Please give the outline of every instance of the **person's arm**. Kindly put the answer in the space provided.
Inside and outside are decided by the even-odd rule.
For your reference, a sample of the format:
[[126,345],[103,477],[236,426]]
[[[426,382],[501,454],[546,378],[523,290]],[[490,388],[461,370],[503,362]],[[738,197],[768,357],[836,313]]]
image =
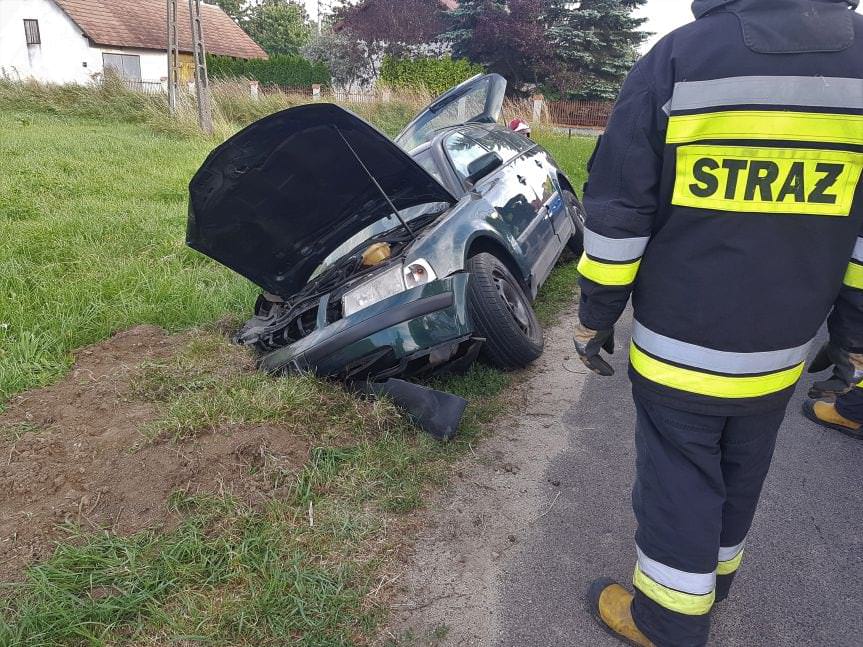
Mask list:
[[621,315],[629,299],[642,257],[652,233],[654,219],[659,207],[659,190],[667,116],[651,82],[641,65],[636,65],[625,82],[605,133],[599,143],[589,168],[590,174],[585,190],[586,229],[584,233],[585,253],[578,265],[581,276],[581,305],[579,314],[581,323],[589,329],[598,331],[611,329]]
[[575,333],[575,345],[581,359],[587,367],[601,375],[612,375],[614,370],[598,355],[601,348],[613,353],[613,328],[625,308],[631,294],[641,260],[652,234],[654,218],[659,208],[659,196],[665,134],[668,117],[664,110],[667,99],[661,101],[643,65],[635,66],[624,84],[605,133],[600,139],[588,167],[590,175],[584,194],[586,221],[584,236],[584,254],[579,262],[581,301],[579,313],[580,323]]
[[863,352],[863,237],[858,239],[844,279],[842,287],[829,319],[828,324],[831,340],[839,346],[853,352]]
[[821,350],[809,369],[809,373],[816,373],[833,366],[833,373],[829,379],[814,383],[809,394],[813,399],[844,394],[860,382],[863,375],[863,237],[859,237],[857,241],[838,297],[828,320],[829,342]]

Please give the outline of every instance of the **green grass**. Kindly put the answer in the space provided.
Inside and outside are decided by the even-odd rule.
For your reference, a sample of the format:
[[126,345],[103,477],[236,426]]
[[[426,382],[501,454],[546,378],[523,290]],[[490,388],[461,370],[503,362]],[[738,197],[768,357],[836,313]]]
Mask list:
[[0,262],[0,402],[19,391],[53,381],[65,373],[71,362],[70,352],[135,324],[151,323],[173,331],[211,321],[226,312],[246,312],[254,291],[246,281],[184,246],[187,183],[211,146],[201,140],[183,140],[155,134],[140,126],[123,123],[101,123],[87,119],[0,111]]
[[[297,471],[271,471],[281,494],[255,508],[226,496],[189,497],[178,492],[169,502],[181,520],[174,530],[122,536],[71,528],[51,558],[30,568],[22,582],[0,587],[0,645],[285,645],[328,647],[367,644],[387,612],[376,592],[385,585],[387,566],[404,535],[405,513],[419,509],[429,492],[445,484],[450,464],[485,433],[485,426],[505,407],[505,391],[515,378],[478,364],[464,376],[435,380],[432,385],[467,397],[471,402],[459,439],[444,446],[416,433],[389,404],[361,402],[334,386],[309,377],[273,379],[251,371],[248,357],[214,333],[202,329],[178,357],[144,365],[134,379],[129,398],[155,403],[159,414],[145,431],[151,443],[173,443],[213,429],[288,421],[312,446],[307,462]],[[213,143],[187,134],[159,134],[150,103],[121,93],[100,97],[73,89],[22,90],[0,83],[0,350],[0,402],[17,392],[58,379],[69,368],[72,351],[135,324],[152,323],[174,331],[210,323],[226,314],[245,316],[257,291],[251,284],[184,247],[186,184]],[[540,132],[538,136],[580,187],[592,141]],[[576,276],[572,264],[559,267],[541,294],[536,310],[548,325],[573,297]],[[369,116],[390,133],[397,131],[411,114],[403,105],[369,109]],[[228,130],[255,116],[246,103],[223,100],[221,110],[232,117]],[[16,424],[0,429],[1,436],[14,439],[36,429]]]

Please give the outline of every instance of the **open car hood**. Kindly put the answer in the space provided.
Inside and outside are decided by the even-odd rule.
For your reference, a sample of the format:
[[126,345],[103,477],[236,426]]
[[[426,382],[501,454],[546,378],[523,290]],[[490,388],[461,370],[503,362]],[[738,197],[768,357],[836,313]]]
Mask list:
[[441,129],[468,123],[494,123],[499,119],[504,102],[507,83],[502,76],[495,73],[475,76],[452,88],[438,97],[417,115],[396,138],[395,142],[405,150],[410,151],[428,141]]
[[[269,116],[253,124],[214,150],[191,180],[187,244],[242,275],[269,292],[287,299],[301,289],[324,259],[341,244],[371,224],[392,214],[381,188],[399,211],[423,204],[456,202],[452,195],[384,134],[352,113],[337,106],[323,103],[299,106]],[[369,172],[381,186],[378,190]]]

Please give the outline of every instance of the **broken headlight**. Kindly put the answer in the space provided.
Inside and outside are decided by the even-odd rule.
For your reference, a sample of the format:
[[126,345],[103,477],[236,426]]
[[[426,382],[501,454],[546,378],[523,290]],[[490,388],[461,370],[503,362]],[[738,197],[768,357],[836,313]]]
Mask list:
[[404,291],[427,283],[436,279],[436,274],[428,262],[422,259],[403,265],[395,266],[377,275],[347,292],[343,297],[343,316],[349,316],[374,304]]

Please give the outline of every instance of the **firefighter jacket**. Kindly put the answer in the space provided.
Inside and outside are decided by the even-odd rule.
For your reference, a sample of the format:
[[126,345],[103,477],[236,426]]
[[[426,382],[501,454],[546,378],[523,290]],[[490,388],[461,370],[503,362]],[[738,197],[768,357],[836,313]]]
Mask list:
[[578,265],[582,278],[581,322],[596,331],[613,327],[632,295],[635,323],[630,355],[630,376],[640,395],[677,408],[709,415],[748,415],[785,406],[802,373],[810,345],[827,317],[832,340],[848,350],[863,351],[863,196],[859,187],[863,166],[863,18],[851,9],[857,0],[697,0],[694,5],[697,21],[669,35],[637,63],[624,85],[607,130],[594,153],[585,192],[585,254]]

